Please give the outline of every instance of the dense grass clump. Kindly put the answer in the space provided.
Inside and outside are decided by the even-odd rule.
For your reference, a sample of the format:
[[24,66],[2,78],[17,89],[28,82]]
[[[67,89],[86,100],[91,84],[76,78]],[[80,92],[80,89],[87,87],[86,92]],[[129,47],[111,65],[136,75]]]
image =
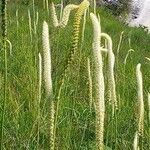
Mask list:
[[[53,95],[53,99],[56,107],[57,100],[56,96],[60,85],[60,81],[69,55],[72,47],[72,42],[74,18],[76,11],[71,12],[69,21],[65,28],[54,28],[52,22],[50,9],[45,8],[42,3],[35,1],[34,6],[32,2],[28,4],[22,3],[14,3],[10,1],[8,4],[8,34],[7,39],[12,43],[12,51],[7,42],[7,83],[7,96],[5,108],[5,118],[3,126],[3,139],[2,148],[5,149],[49,149],[49,117],[50,105],[49,101],[45,98],[46,90],[42,84],[40,102],[39,101],[39,53],[42,53],[42,31],[43,21],[47,21],[49,28],[49,37],[51,53]],[[105,86],[105,103],[106,109],[105,113],[104,136],[104,145],[111,149],[119,150],[126,149],[124,150],[132,149],[135,135],[138,128],[138,114],[136,70],[137,63],[141,63],[141,70],[143,78],[144,108],[144,114],[145,114],[143,135],[140,139],[139,146],[144,149],[148,150],[150,145],[150,130],[148,118],[149,114],[148,105],[148,92],[150,92],[150,63],[145,57],[150,58],[150,49],[149,44],[150,34],[148,34],[140,28],[131,28],[126,25],[121,23],[113,16],[102,9],[97,9],[97,12],[100,16],[102,31],[111,36],[113,44],[113,50],[115,57],[115,68],[116,94],[118,102],[118,107],[113,118],[109,98],[108,87],[109,77],[107,73],[108,67],[107,54],[102,51]],[[96,150],[95,119],[95,108],[94,104],[95,96],[95,91],[93,87],[93,102],[91,106],[91,98],[89,92],[92,84],[89,79],[89,65],[87,68],[87,60],[90,60],[90,73],[92,80],[94,76],[94,63],[92,55],[92,47],[93,31],[89,13],[87,12],[85,29],[82,35],[83,16],[82,15],[81,26],[79,30],[79,42],[75,53],[64,78],[64,84],[61,89],[59,106],[56,125],[55,145],[55,149],[62,150]],[[0,36],[0,99],[0,109],[3,107],[5,74],[5,59],[3,54],[2,41],[2,33]],[[57,6],[56,10],[58,15],[61,10]],[[101,44],[105,47],[105,40],[102,39]],[[0,119],[3,116],[0,110]],[[91,13],[94,8],[90,8]],[[84,39],[81,38],[84,33]]]

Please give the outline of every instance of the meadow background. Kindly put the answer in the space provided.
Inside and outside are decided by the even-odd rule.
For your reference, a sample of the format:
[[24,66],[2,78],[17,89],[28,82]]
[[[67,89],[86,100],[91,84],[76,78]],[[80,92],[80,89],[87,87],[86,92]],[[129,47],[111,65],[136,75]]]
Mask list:
[[[7,88],[7,94],[5,116],[3,128],[4,132],[2,149],[11,150],[22,150],[27,149],[32,150],[41,149],[45,150],[49,149],[48,134],[48,115],[49,107],[48,103],[44,98],[44,90],[42,87],[42,95],[40,105],[38,102],[38,61],[39,63],[38,53],[42,51],[42,31],[43,21],[47,22],[49,26],[49,33],[51,50],[53,90],[54,96],[57,92],[62,72],[71,47],[71,40],[73,28],[73,21],[74,13],[72,13],[68,24],[65,28],[59,29],[53,27],[49,8],[44,7],[42,1],[35,1],[35,3],[26,1],[12,1],[8,2],[8,38],[12,45],[12,49],[9,49],[9,44],[7,44],[8,77]],[[148,121],[148,100],[147,96],[150,91],[150,62],[144,57],[150,57],[150,35],[141,28],[131,28],[120,22],[118,18],[105,8],[97,8],[97,13],[99,13],[101,20],[102,31],[110,35],[113,41],[113,50],[116,56],[115,73],[117,97],[119,105],[114,119],[112,119],[111,108],[108,101],[107,85],[105,97],[106,105],[105,125],[104,142],[110,150],[128,150],[133,149],[133,142],[135,133],[137,129],[137,85],[135,72],[137,63],[141,63],[141,67],[143,76],[145,112],[144,129],[144,135],[140,143],[143,150],[148,150],[150,146],[150,124]],[[84,39],[81,43],[81,28],[78,50],[72,63],[65,79],[65,83],[63,87],[60,100],[57,126],[56,149],[61,150],[95,150],[95,114],[94,105],[90,110],[89,103],[89,86],[88,79],[87,58],[90,58],[91,70],[93,66],[92,53],[92,38],[93,33],[92,26],[89,14],[87,14],[87,18],[84,35]],[[0,44],[0,108],[2,111],[4,72],[4,57],[2,49],[2,44]],[[103,56],[104,62],[104,75],[106,83],[108,79],[106,68],[107,64],[105,53]],[[29,30],[29,10],[31,17],[31,21],[32,31]],[[130,49],[134,49],[134,52],[130,52],[125,65],[124,61]],[[40,122],[38,127],[38,113],[40,108]],[[119,47],[119,43],[121,35],[123,36]],[[91,6],[89,11],[94,12]],[[38,16],[38,22],[34,25]],[[39,142],[37,135],[39,130]],[[59,0],[54,3],[61,3]],[[2,38],[0,33],[0,43]],[[82,27],[83,21],[80,26]],[[58,15],[60,10],[58,9]]]

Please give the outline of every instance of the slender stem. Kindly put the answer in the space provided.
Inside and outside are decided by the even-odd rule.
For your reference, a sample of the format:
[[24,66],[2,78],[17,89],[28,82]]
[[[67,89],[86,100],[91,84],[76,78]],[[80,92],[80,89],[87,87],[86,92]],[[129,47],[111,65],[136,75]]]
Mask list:
[[115,108],[114,119],[114,125],[115,131],[114,129],[115,133],[115,150],[117,150],[117,132],[118,134],[117,125],[117,112]]
[[[58,94],[56,98],[57,99],[56,108],[55,115],[54,128],[54,143],[55,145],[56,135],[57,127],[58,115],[59,111],[60,97],[61,93],[63,85],[64,85],[65,75],[62,77],[62,80],[59,87]],[[67,71],[67,70],[66,69],[66,71]],[[65,74],[66,74],[66,73],[65,72]]]
[[42,58],[40,52],[39,55],[39,75],[38,73],[39,77],[38,75],[39,79],[39,86],[38,90],[39,94],[38,92],[39,95],[38,95],[37,110],[38,115],[37,128],[37,148],[38,150],[41,148],[39,148],[40,134],[40,121],[41,117],[40,113],[40,109],[41,95],[41,90],[42,76]]
[[43,7],[45,10],[45,0],[43,0]]
[[119,42],[117,47],[117,51],[116,64],[118,68],[118,65],[119,53],[122,41],[124,32],[121,32]]
[[5,110],[6,106],[7,90],[7,51],[6,47],[7,33],[7,19],[6,10],[7,2],[6,0],[2,0],[2,7],[1,11],[2,15],[2,28],[1,26],[2,30],[3,44],[3,48],[2,48],[4,52],[4,70],[5,68],[4,73],[4,98],[2,104],[2,113],[0,128],[1,128],[0,131],[0,150],[4,149],[3,148],[3,133],[4,135],[3,131],[4,133],[3,128],[4,124]]

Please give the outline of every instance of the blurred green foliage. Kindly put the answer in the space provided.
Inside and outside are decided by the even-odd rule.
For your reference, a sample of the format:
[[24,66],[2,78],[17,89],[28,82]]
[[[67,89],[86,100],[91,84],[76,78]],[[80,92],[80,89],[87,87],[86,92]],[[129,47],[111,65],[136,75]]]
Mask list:
[[131,0],[118,0],[116,3],[116,5],[114,4],[115,5],[111,4],[106,5],[106,9],[107,7],[110,11],[111,9],[111,11],[113,14],[118,16],[119,15],[124,14],[128,14],[130,9],[130,4]]

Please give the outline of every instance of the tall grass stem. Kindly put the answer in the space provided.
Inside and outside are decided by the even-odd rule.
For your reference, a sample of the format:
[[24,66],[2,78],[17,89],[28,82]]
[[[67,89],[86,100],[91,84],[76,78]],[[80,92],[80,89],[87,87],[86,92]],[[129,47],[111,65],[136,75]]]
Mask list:
[[1,118],[0,127],[0,150],[4,149],[3,148],[4,132],[4,125],[5,117],[6,107],[7,93],[8,95],[7,90],[7,68],[8,70],[7,65],[7,48],[6,44],[7,40],[7,0],[2,0],[1,12],[2,16],[2,27],[1,25],[2,31],[2,45],[3,43],[2,48],[4,56],[4,96],[2,104]]

